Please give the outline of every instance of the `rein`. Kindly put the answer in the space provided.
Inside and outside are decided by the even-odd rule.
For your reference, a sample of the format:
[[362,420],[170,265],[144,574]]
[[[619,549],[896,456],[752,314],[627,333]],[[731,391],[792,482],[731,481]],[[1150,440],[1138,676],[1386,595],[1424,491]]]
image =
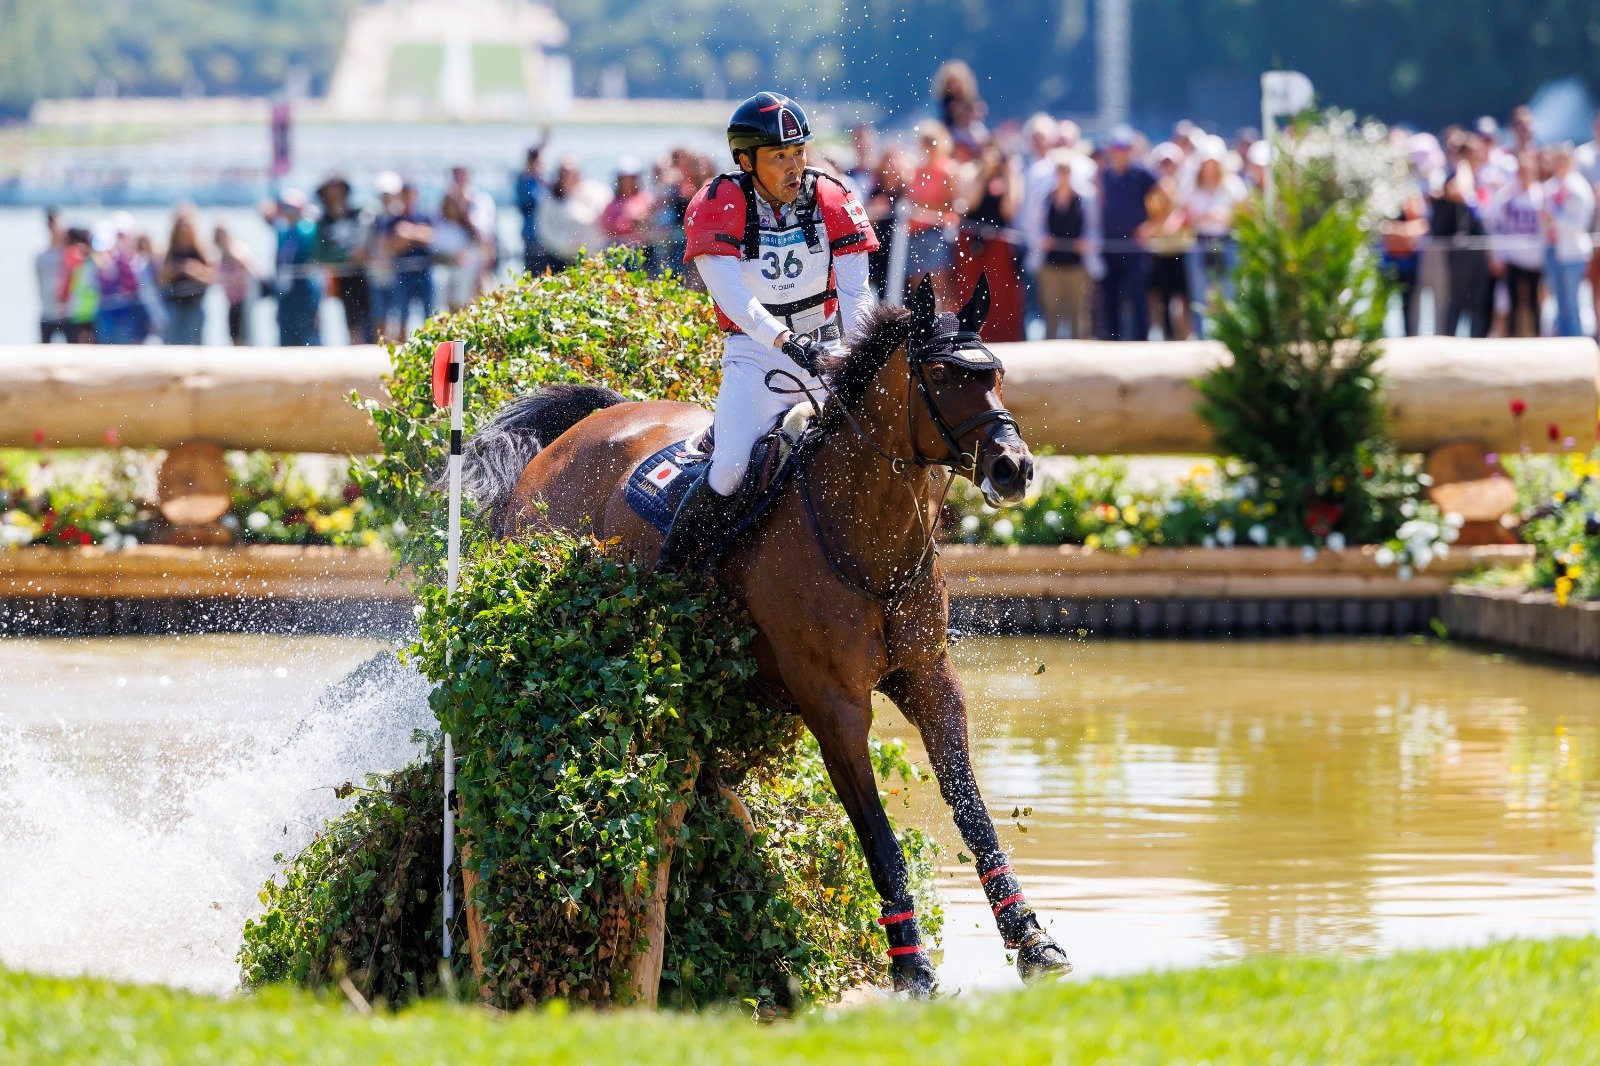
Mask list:
[[[808,475],[810,461],[826,436],[820,433],[796,446],[804,451],[796,457],[798,486],[808,526],[834,576],[849,589],[891,611],[929,573],[938,554],[935,531],[938,515],[958,473],[975,472],[984,441],[975,442],[970,453],[962,450],[961,437],[994,421],[1016,428],[1016,419],[1004,408],[990,408],[952,428],[939,407],[926,376],[926,364],[951,359],[964,348],[982,346],[977,334],[963,332],[943,337],[914,351],[906,341],[911,377],[923,406],[948,449],[943,457],[926,457],[918,445],[913,404],[907,404],[908,435],[913,453],[909,459],[889,453],[866,430],[824,377],[816,378],[823,392],[857,437],[889,464],[891,472],[901,479],[911,497],[922,541],[918,560],[904,578],[892,581],[890,588],[880,593],[870,588],[867,579],[847,573],[845,563],[860,576],[864,569],[833,544],[819,518]],[[912,468],[923,469],[942,466],[948,472],[930,523],[914,486]],[[763,380],[769,390],[780,395],[804,395],[821,416],[824,409],[803,379],[788,370],[769,370]],[[772,381],[786,377],[794,386],[775,388]]]

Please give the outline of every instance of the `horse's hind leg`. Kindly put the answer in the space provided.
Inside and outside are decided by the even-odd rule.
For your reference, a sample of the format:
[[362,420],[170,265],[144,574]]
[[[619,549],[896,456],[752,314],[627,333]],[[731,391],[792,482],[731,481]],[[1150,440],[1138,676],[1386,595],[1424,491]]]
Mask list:
[[933,993],[937,975],[924,950],[910,892],[906,863],[881,802],[867,744],[871,719],[870,697],[862,702],[837,691],[817,703],[805,699],[804,720],[817,739],[829,776],[859,838],[875,888],[883,901],[881,918],[889,943],[890,966],[895,988],[918,996]]
[[970,761],[965,697],[947,652],[928,671],[895,673],[883,688],[919,730],[943,797],[965,844],[975,856],[979,878],[1006,946],[1016,951],[1018,971],[1025,978],[1070,972],[1071,966],[1063,950],[1044,932],[1031,908],[1027,905],[1019,882],[999,844],[996,830],[981,796]]

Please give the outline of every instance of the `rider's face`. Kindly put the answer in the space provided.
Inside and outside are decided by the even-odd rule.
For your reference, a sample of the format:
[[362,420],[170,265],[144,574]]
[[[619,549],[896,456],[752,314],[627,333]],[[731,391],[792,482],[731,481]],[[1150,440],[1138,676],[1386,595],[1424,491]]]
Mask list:
[[806,159],[806,144],[796,144],[791,146],[759,148],[745,156],[745,161],[754,158],[754,171],[759,188],[769,199],[782,204],[792,203],[799,196]]

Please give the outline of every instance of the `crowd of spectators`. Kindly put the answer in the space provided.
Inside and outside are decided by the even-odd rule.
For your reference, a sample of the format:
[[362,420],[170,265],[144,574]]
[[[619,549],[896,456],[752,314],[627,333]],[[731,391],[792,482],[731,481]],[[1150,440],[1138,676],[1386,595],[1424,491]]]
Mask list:
[[[1182,121],[1160,142],[1124,125],[1091,142],[1073,121],[1042,114],[991,128],[971,69],[952,62],[934,80],[934,112],[897,139],[858,125],[845,146],[813,145],[811,161],[854,187],[883,244],[870,260],[877,292],[929,279],[942,306],[952,305],[984,272],[996,296],[986,333],[992,338],[1182,339],[1207,335],[1207,305],[1230,284],[1236,215],[1263,183],[1271,149],[1253,129],[1226,137]],[[223,225],[205,241],[193,209],[179,208],[163,251],[122,213],[92,229],[64,228],[52,213],[50,246],[37,258],[45,340],[199,343],[207,287],[218,286],[227,298],[229,336],[247,344],[251,299],[275,297],[278,344],[319,344],[319,303],[337,299],[352,343],[398,340],[436,310],[459,308],[515,270],[562,270],[584,249],[634,247],[649,270],[683,270],[683,218],[690,199],[725,163],[680,147],[647,165],[625,156],[610,170],[608,186],[585,174],[576,156],[548,160],[544,143],[532,146],[509,191],[522,220],[520,263],[501,256],[494,198],[456,167],[434,211],[422,208],[417,188],[391,171],[378,175],[367,207],[342,176],[325,180],[310,198],[286,189],[262,213],[276,234],[274,263],[258,264]],[[1392,131],[1410,166],[1403,208],[1379,227],[1379,254],[1398,286],[1397,319],[1410,334],[1422,327],[1423,292],[1429,292],[1434,332],[1483,336],[1577,335],[1585,330],[1583,299],[1600,300],[1600,266],[1592,234],[1600,160],[1600,117],[1588,145],[1538,144],[1530,110],[1519,107],[1504,132],[1490,117],[1440,134]],[[898,229],[904,264],[894,264]]]

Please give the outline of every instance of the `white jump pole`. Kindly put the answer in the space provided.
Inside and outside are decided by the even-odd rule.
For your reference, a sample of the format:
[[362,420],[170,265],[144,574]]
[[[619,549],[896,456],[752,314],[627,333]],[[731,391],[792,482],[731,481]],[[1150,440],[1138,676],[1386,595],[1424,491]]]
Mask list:
[[[445,341],[436,346],[433,367],[433,393],[436,406],[450,405],[450,437],[448,469],[447,601],[457,588],[460,562],[465,348],[461,342]],[[443,959],[449,960],[453,953],[450,921],[454,906],[453,878],[454,852],[454,817],[455,767],[452,735],[446,730],[443,735],[443,817],[441,941]]]
[[896,205],[890,247],[890,252],[886,278],[884,304],[891,306],[903,305],[908,262],[909,218],[912,206],[908,198],[903,197]]

